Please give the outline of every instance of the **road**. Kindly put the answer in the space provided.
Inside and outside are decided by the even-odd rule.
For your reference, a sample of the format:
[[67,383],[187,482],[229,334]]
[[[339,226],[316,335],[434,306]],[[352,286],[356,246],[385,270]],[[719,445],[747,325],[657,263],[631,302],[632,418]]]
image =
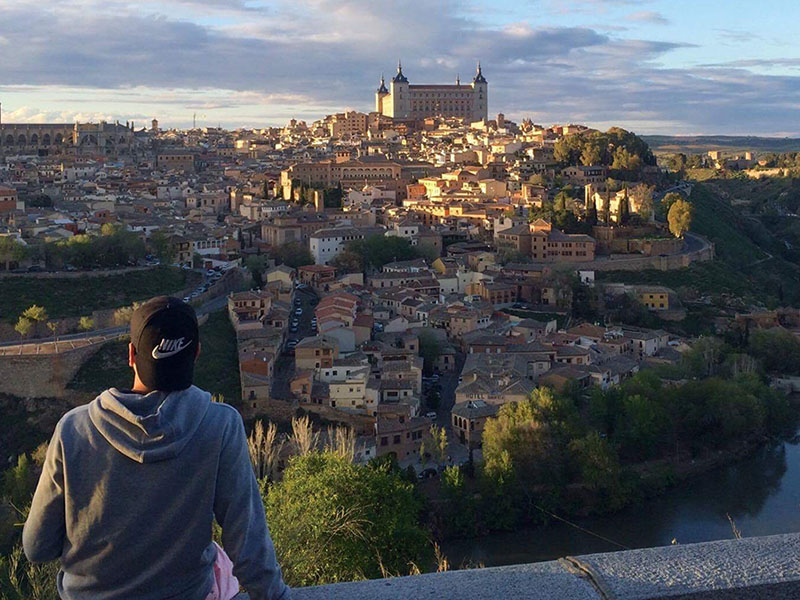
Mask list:
[[[292,340],[299,341],[306,337],[317,335],[310,325],[318,299],[314,291],[310,288],[303,288],[296,291],[295,298],[300,300],[300,307],[303,311],[299,317],[298,332],[288,332],[287,343]],[[275,363],[273,373],[272,397],[279,399],[290,399],[291,395],[289,385],[295,373],[294,355],[284,351],[280,354]],[[293,317],[297,305],[292,306]]]
[[[8,342],[0,342],[0,355],[23,354],[49,354],[62,350],[67,350],[87,344],[82,342],[97,343],[112,339],[129,331],[129,325],[126,325],[85,332],[40,338],[27,342],[12,341]],[[209,301],[196,309],[197,315],[201,316],[221,309],[227,306],[227,296],[223,295]]]

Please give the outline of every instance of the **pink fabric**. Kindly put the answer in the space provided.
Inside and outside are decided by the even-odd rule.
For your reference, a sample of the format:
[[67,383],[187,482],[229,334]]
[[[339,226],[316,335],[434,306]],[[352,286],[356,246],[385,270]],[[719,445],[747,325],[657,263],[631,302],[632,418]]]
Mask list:
[[223,549],[215,542],[213,542],[217,550],[217,554],[215,562],[213,566],[214,576],[214,585],[205,600],[231,600],[239,591],[239,584],[238,579],[232,574],[233,563]]

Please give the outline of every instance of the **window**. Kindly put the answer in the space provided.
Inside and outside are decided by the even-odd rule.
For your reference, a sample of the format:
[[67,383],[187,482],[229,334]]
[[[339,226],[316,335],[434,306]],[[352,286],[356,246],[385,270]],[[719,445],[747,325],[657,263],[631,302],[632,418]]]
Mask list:
[[387,446],[388,444],[388,437],[384,436],[385,437],[381,437],[381,443],[380,441],[381,446]]
[[395,435],[393,439],[393,444],[397,444],[401,443],[401,436],[399,435]]

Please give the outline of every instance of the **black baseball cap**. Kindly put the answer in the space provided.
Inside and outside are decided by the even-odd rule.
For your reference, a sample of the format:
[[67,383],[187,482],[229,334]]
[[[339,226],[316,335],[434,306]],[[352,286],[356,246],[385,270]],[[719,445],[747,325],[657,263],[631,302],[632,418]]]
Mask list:
[[195,360],[199,341],[199,330],[196,314],[192,307],[178,298],[163,296],[159,296],[146,302],[135,310],[131,318],[130,329],[131,342],[135,350],[135,364],[139,378],[150,390],[173,391],[185,389],[192,384]]

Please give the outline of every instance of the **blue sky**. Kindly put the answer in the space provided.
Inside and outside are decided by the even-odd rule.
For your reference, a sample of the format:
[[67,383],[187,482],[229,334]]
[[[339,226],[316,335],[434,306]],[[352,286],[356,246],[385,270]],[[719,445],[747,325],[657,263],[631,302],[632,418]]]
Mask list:
[[399,57],[412,84],[469,79],[479,59],[490,85],[490,113],[502,112],[514,119],[529,117],[538,123],[581,122],[602,128],[617,125],[642,133],[800,135],[800,48],[793,30],[800,21],[800,2],[785,0],[746,1],[624,0],[412,0],[174,0],[1,0],[0,11],[0,94],[4,122],[66,122],[102,119],[144,123],[156,116],[164,126],[186,127],[196,112],[199,124],[254,127],[283,124],[292,117],[310,120],[344,109],[371,110],[380,73],[392,74]]

